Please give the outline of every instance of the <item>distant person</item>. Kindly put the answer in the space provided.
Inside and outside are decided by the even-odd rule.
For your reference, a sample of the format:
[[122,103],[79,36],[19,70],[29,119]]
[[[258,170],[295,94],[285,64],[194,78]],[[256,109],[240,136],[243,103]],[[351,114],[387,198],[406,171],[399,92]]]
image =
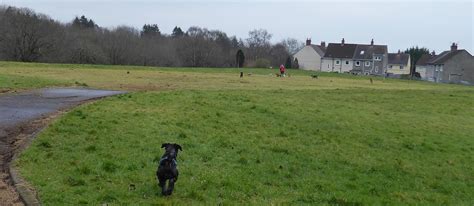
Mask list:
[[284,77],[285,73],[285,68],[283,64],[281,65],[280,66],[280,77]]

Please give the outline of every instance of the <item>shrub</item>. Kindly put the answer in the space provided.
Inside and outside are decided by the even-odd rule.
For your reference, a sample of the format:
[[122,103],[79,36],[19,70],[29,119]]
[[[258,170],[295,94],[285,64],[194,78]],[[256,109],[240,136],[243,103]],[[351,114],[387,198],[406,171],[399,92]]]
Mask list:
[[269,68],[270,66],[270,61],[268,59],[260,58],[261,59],[257,59],[255,65],[256,68]]

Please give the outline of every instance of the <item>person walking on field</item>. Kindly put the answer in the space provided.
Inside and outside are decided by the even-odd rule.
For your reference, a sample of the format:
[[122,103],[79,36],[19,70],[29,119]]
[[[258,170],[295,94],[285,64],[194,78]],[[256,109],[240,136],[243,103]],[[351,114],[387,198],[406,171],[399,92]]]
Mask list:
[[281,65],[280,66],[280,77],[284,77],[285,73],[285,68],[283,64]]

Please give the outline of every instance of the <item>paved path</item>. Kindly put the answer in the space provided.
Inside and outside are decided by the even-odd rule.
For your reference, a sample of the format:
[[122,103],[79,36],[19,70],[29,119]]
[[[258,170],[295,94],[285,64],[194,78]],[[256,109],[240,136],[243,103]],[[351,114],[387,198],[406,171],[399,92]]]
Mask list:
[[30,91],[18,94],[8,94],[0,95],[0,205],[23,205],[15,189],[12,185],[12,179],[9,173],[9,164],[14,154],[24,146],[28,142],[27,139],[44,127],[46,121],[40,121],[55,113],[78,105],[87,101],[100,98],[125,93],[120,91],[95,90],[87,89],[63,88],[55,88],[53,89],[43,89]]

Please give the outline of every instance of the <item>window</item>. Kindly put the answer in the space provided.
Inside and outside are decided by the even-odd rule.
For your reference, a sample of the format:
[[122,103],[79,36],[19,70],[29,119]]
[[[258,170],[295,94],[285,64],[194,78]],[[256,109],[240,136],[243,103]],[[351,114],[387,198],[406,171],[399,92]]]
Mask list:
[[391,70],[393,66],[391,65],[389,65],[389,67]]
[[404,66],[400,66],[400,69],[404,69]]
[[378,61],[382,60],[381,59],[381,57],[379,56],[375,56],[374,59]]
[[345,64],[348,65],[349,63],[349,61],[346,61]]
[[356,66],[360,66],[360,61],[356,61],[355,64]]
[[365,53],[363,49],[360,53],[360,55],[363,55]]
[[370,62],[368,61],[366,61],[365,64],[366,67],[370,66]]
[[337,59],[335,65],[340,65],[340,61],[338,60]]

